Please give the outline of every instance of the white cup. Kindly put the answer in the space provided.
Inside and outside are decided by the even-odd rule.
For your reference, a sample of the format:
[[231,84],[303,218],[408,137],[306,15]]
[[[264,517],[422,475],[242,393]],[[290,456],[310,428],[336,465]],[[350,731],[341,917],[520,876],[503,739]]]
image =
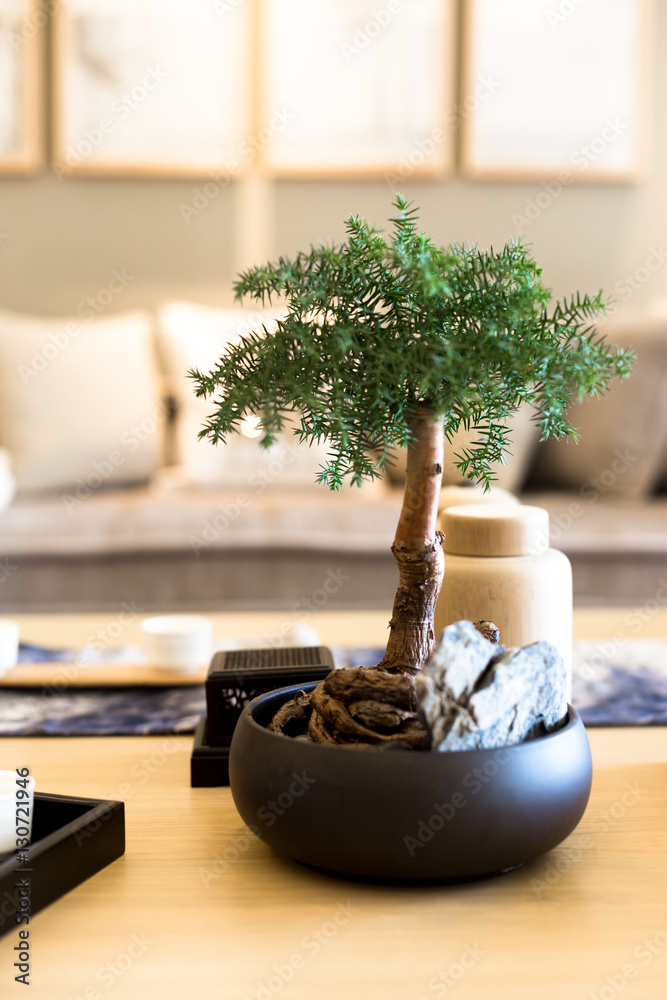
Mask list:
[[158,668],[175,672],[195,672],[207,664],[211,657],[213,641],[213,621],[203,616],[187,615],[166,615],[152,617],[142,622],[141,627],[145,635],[149,663]]
[[30,839],[32,831],[35,780],[30,776],[23,778],[16,771],[0,770],[0,858],[14,853],[17,849],[17,839],[21,844],[25,838]]
[[16,665],[18,661],[19,637],[19,623],[13,620],[0,618],[0,677],[8,670]]

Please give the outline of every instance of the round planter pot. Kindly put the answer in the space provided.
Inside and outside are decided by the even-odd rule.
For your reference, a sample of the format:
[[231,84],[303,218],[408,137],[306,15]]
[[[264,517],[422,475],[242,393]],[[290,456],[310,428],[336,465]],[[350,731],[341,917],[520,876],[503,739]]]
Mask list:
[[592,765],[589,744],[581,718],[570,706],[567,725],[550,735],[503,749],[435,753],[395,749],[363,749],[313,744],[270,732],[265,727],[279,707],[299,690],[311,690],[315,684],[288,687],[262,695],[249,704],[236,725],[230,752],[230,783],[234,801],[244,822],[278,853],[308,865],[338,873],[369,878],[411,881],[469,879],[501,873],[531,860],[558,845],[576,827],[585,810],[591,789]]

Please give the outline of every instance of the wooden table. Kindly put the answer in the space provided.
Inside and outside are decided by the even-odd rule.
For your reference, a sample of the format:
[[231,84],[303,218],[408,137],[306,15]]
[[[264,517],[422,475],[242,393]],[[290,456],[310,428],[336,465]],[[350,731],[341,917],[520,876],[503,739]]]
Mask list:
[[[428,1000],[450,995],[461,1000],[608,1000],[622,993],[630,1000],[663,1000],[667,993],[667,729],[590,730],[596,772],[592,799],[582,823],[562,846],[522,870],[500,878],[454,887],[404,888],[365,885],[317,873],[277,857],[244,829],[227,789],[189,788],[191,738],[5,739],[1,741],[2,767],[30,766],[41,791],[125,800],[128,848],[124,857],[32,919],[31,997],[35,1000],[201,997],[208,1000]],[[576,614],[576,635],[588,638],[599,636],[667,637],[667,611],[656,609],[637,627],[622,608],[607,612],[583,611]],[[114,616],[21,616],[22,636],[40,642],[79,643]],[[383,640],[386,615],[338,613],[311,615],[325,642],[374,644]],[[282,628],[286,619],[280,614],[215,616],[218,634],[254,635]],[[24,996],[12,967],[18,935],[12,932],[0,941],[0,997]],[[138,641],[137,622],[130,622],[117,643]]]

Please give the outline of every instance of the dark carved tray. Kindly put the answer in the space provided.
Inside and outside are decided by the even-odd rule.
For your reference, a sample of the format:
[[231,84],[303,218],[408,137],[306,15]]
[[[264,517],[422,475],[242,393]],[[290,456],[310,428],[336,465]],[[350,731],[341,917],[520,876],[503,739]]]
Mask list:
[[32,838],[27,864],[19,863],[14,855],[0,862],[0,936],[27,926],[17,923],[17,909],[21,896],[16,884],[23,879],[30,879],[29,912],[31,917],[124,854],[125,848],[124,802],[35,793]]
[[208,738],[208,722],[206,716],[201,716],[196,728],[191,759],[191,787],[206,787],[225,786],[229,785],[229,750],[231,743],[231,738],[227,739],[225,744],[211,745]]
[[216,652],[211,662],[205,683],[207,714],[201,718],[196,728],[191,763],[191,787],[209,787],[229,785],[229,752],[234,729],[245,706],[259,695],[290,684],[303,684],[324,679],[335,666],[331,650],[325,646],[304,646],[300,647],[271,647]]

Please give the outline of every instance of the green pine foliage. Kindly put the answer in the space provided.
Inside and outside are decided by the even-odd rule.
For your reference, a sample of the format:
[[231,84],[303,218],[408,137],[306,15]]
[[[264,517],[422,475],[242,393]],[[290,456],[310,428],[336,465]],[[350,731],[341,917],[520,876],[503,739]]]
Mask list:
[[242,274],[234,286],[237,300],[249,295],[259,303],[286,303],[287,313],[270,336],[263,329],[246,336],[223,355],[210,375],[191,371],[198,396],[212,397],[215,409],[199,436],[223,442],[249,412],[261,417],[267,447],[296,410],[298,437],[309,442],[328,439],[331,458],[317,478],[337,490],[347,474],[355,484],[378,475],[410,437],[410,413],[422,402],[442,418],[448,440],[460,427],[476,429],[476,442],[457,457],[462,473],[487,485],[493,477],[490,464],[504,458],[509,446],[505,420],[524,400],[532,403],[543,436],[577,436],[566,415],[572,399],[605,391],[613,377],[629,374],[633,355],[609,346],[594,325],[605,306],[601,295],[572,297],[549,306],[551,295],[542,282],[542,272],[522,242],[510,242],[499,252],[468,245],[437,246],[417,226],[417,210],[399,194],[388,237],[355,215],[346,221],[347,239],[340,245],[319,246]]

